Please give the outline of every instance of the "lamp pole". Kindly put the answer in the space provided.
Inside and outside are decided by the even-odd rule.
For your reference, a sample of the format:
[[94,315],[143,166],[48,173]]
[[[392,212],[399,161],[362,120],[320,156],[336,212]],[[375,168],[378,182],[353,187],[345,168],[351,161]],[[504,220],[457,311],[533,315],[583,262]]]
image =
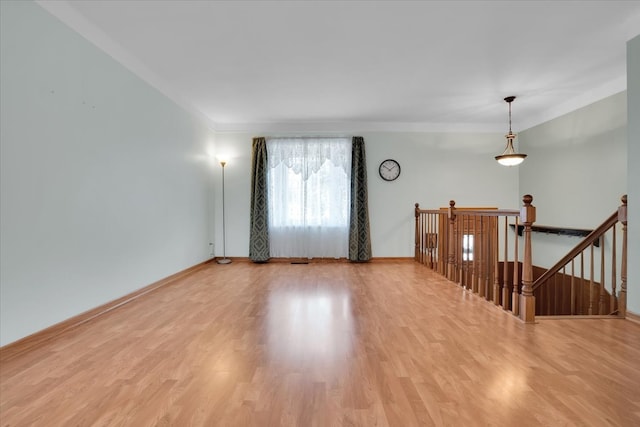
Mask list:
[[222,168],[222,211],[223,233],[223,258],[217,260],[217,264],[227,264],[231,263],[231,260],[226,258],[226,236],[225,213],[225,169],[226,161],[220,161]]

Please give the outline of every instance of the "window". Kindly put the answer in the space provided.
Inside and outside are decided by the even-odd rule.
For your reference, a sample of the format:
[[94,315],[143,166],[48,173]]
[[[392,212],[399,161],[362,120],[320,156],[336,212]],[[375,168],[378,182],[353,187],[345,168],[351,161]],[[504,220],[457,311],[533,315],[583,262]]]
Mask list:
[[351,141],[347,138],[276,138],[267,140],[268,162],[268,172],[267,176],[270,248],[271,255],[278,257],[348,257],[348,245],[351,161]]
[[474,236],[469,234],[465,234],[464,236],[463,234],[462,251],[462,257],[463,261],[473,261],[473,248]]

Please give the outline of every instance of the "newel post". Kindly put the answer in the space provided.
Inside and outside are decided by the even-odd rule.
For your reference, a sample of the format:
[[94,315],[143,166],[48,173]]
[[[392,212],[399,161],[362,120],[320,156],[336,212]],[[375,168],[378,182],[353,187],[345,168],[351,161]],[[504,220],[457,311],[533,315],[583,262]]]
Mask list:
[[621,197],[622,204],[618,209],[618,219],[622,224],[622,249],[621,272],[621,285],[618,298],[619,316],[626,317],[627,293],[627,194]]
[[448,211],[449,225],[448,247],[447,270],[447,278],[452,281],[455,281],[455,249],[456,245],[455,236],[455,222],[456,218],[455,211],[455,201],[450,199]]
[[420,248],[419,221],[419,203],[415,203],[415,241],[414,260],[419,262]]
[[536,219],[536,208],[531,204],[533,197],[527,194],[523,198],[523,205],[520,212],[520,218],[524,228],[523,234],[524,238],[524,253],[522,279],[522,290],[520,298],[520,319],[526,323],[535,323],[535,299],[532,286],[533,280],[532,252],[531,237],[531,228]]

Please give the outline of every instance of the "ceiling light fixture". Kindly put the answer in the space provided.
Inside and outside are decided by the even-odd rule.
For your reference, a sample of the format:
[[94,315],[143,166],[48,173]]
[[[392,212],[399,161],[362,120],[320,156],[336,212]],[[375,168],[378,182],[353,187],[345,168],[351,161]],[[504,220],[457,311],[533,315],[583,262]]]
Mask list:
[[509,131],[507,135],[504,136],[507,138],[507,145],[503,153],[495,158],[501,165],[508,166],[513,166],[518,165],[523,162],[527,155],[525,154],[520,154],[516,153],[513,146],[513,142],[517,135],[513,133],[511,127],[511,104],[516,97],[514,96],[509,96],[503,99],[508,103],[509,107]]

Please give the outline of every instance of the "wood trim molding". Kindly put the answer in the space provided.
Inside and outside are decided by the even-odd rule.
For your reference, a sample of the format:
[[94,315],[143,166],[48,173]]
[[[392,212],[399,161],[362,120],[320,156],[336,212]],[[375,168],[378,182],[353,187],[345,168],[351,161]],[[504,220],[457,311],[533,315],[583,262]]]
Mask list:
[[624,320],[624,318],[618,316],[612,315],[536,315],[536,321],[541,320],[579,320],[583,319],[586,320],[601,319]]
[[415,262],[415,261],[414,257],[373,257],[370,261],[370,262],[375,263],[387,263],[391,262],[396,263],[400,262],[401,263],[411,263]]
[[625,315],[627,320],[631,321],[637,324],[640,324],[640,314],[635,313],[628,310],[627,310]]
[[[250,258],[248,257],[226,257],[226,258],[231,260],[233,262],[231,263],[238,262],[251,262]],[[217,257],[213,259],[210,261],[215,264],[218,259],[222,259],[222,257]]]
[[[346,258],[314,258],[310,259],[304,258],[285,258],[276,257],[268,259],[267,263],[292,263],[299,264],[322,263],[350,263],[351,261]],[[373,257],[368,261],[364,262],[378,263],[399,262],[414,262],[414,256],[410,257]],[[234,262],[253,262],[247,257],[227,257]]]
[[133,292],[65,320],[21,339],[0,347],[0,363],[4,363],[53,339],[65,332],[90,321],[115,309],[133,301],[149,293],[197,271],[213,261],[210,259],[178,272]]

